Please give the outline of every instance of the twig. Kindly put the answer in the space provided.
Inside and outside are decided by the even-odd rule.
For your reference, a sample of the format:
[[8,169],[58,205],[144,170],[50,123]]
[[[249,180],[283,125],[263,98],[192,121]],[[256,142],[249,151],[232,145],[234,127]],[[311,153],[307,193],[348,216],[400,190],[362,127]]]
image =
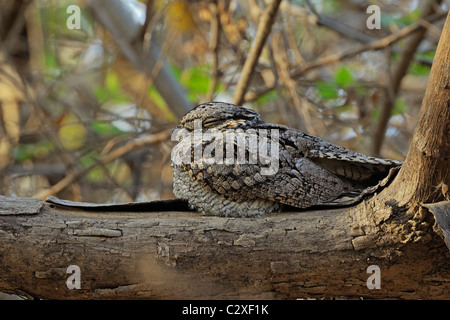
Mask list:
[[[142,33],[141,29],[142,25],[135,20],[130,18],[134,16],[133,10],[123,0],[89,0],[87,2],[89,7],[93,12],[97,19],[112,35],[122,51],[125,57],[135,66],[137,70],[144,70],[147,65],[151,71],[161,55],[159,44],[153,39],[150,50],[143,52],[142,47],[142,41],[135,41]],[[180,117],[191,109],[191,104],[188,100],[184,89],[176,80],[171,72],[167,63],[164,59],[164,62],[153,82],[155,87],[173,112]]]
[[286,53],[286,49],[283,44],[283,41],[281,33],[275,33],[272,38],[273,42],[272,46],[275,63],[278,71],[280,82],[286,89],[288,98],[292,107],[294,107],[301,115],[304,124],[308,133],[315,135],[318,134],[312,125],[311,117],[301,100],[297,93],[295,80],[291,78],[290,79],[288,62]]
[[[417,23],[417,33],[409,41],[405,47],[405,49],[392,77],[390,88],[392,89],[392,97],[385,100],[373,138],[373,144],[372,155],[379,156],[382,144],[383,144],[388,123],[395,105],[395,101],[399,91],[402,79],[406,75],[417,48],[425,36],[427,29],[421,19]],[[425,7],[421,18],[425,18],[434,13],[434,0],[430,0]],[[439,4],[442,0],[438,0]]]
[[219,12],[217,4],[217,0],[212,0],[209,6],[211,13],[211,32],[210,49],[212,54],[213,60],[213,68],[212,77],[213,79],[207,93],[207,100],[212,101],[217,87],[219,74],[218,66],[219,62],[218,51],[218,47],[220,35],[220,21]]
[[[296,79],[302,77],[305,73],[318,68],[345,60],[367,51],[375,50],[379,50],[384,48],[415,32],[422,27],[423,22],[416,22],[390,35],[358,48],[327,56],[323,58],[320,58],[315,61],[307,63],[298,70],[291,72],[291,78]],[[259,92],[253,93],[248,95],[245,100],[246,102],[254,100],[260,96],[276,88],[277,84],[263,89]],[[440,12],[430,16],[423,20],[432,23],[446,16],[446,12]]]
[[[292,77],[296,78],[302,76],[304,73],[316,68],[335,63],[354,56],[366,51],[377,50],[382,49],[422,28],[422,23],[417,22],[400,30],[392,34],[381,39],[359,48],[321,58],[312,63],[307,64],[300,69],[292,74]],[[432,16],[428,21],[434,21],[440,18],[445,17],[446,13],[440,13]]]
[[168,139],[172,130],[173,129],[169,129],[160,132],[131,141],[125,145],[112,151],[109,153],[104,155],[100,158],[98,162],[88,167],[84,168],[79,171],[73,171],[64,178],[50,188],[44,190],[34,195],[33,197],[42,199],[46,199],[48,196],[57,194],[79,178],[86,174],[91,170],[99,165],[99,163],[105,164],[110,162],[132,151],[140,148],[158,143],[164,141]]
[[[127,188],[120,184],[110,171],[106,166],[106,164],[99,160],[95,161],[97,162],[98,166],[102,169],[105,174],[105,175],[117,189],[122,190],[125,194],[127,201],[134,201],[135,197]],[[81,198],[80,196],[80,201],[82,201]]]
[[289,45],[291,51],[294,58],[294,63],[298,65],[302,65],[306,62],[304,58],[300,52],[295,40],[294,32],[292,24],[291,19],[285,19],[285,27],[284,25],[285,30],[284,34]]
[[259,23],[254,43],[250,50],[249,55],[244,64],[241,75],[236,86],[235,94],[233,99],[233,103],[239,105],[243,103],[245,92],[246,92],[250,82],[251,76],[257,63],[267,37],[271,31],[271,27],[275,19],[276,14],[278,10],[281,0],[273,0],[269,6],[266,9],[262,15]]
[[347,37],[349,37],[362,43],[369,43],[376,40],[376,38],[362,32],[338,21],[338,20],[330,18],[324,15],[319,14],[318,12],[309,0],[305,0],[306,4],[314,15],[317,17],[317,24],[328,28]]

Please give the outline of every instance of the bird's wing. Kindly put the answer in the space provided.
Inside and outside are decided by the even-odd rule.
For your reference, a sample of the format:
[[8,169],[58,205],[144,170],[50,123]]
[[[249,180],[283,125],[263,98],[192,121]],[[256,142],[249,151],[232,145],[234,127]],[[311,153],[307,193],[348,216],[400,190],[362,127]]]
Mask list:
[[302,132],[294,129],[288,129],[283,134],[283,138],[291,143],[298,151],[300,155],[309,159],[322,168],[341,177],[355,181],[374,183],[383,178],[388,173],[391,168],[401,166],[402,162],[394,160],[384,159],[368,156],[331,143],[325,140]]
[[329,171],[345,178],[357,181],[362,181],[373,180],[373,178],[378,179],[387,173],[391,168],[399,166],[403,163],[402,162],[366,156],[347,150],[345,150],[341,153],[337,153],[312,149],[305,155],[312,161],[321,167]]

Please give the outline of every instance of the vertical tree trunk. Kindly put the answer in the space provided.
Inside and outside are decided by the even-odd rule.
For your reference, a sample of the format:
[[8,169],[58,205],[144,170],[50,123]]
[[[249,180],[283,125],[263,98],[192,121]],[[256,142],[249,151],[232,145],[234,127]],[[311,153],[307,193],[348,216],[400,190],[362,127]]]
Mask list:
[[446,20],[437,49],[420,112],[414,134],[406,160],[398,175],[389,188],[386,189],[382,195],[384,199],[394,198],[399,206],[409,205],[409,207],[415,207],[421,203],[440,201],[443,197],[441,189],[442,185],[450,183],[449,159],[450,141],[450,13]]

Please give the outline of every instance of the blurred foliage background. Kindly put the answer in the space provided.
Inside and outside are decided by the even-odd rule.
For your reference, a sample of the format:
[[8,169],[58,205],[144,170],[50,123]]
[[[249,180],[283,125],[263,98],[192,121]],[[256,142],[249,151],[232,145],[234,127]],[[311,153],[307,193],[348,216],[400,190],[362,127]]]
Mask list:
[[[137,201],[172,198],[172,171],[170,165],[170,133],[183,113],[197,104],[211,100],[232,102],[235,87],[253,42],[260,18],[269,1],[257,0],[199,0],[195,1],[167,0],[130,1],[0,0],[0,195],[43,197],[53,195],[70,200],[103,203]],[[258,111],[266,121],[291,126],[362,153],[401,160],[406,156],[427,82],[427,78],[448,6],[449,1],[386,0],[377,2],[361,0],[286,0],[281,3],[271,31],[254,70],[244,105]],[[370,44],[415,25],[421,26],[424,34],[413,33],[372,51]],[[370,4],[379,5],[381,14],[381,28],[369,30],[365,24],[370,15],[366,11]],[[135,29],[134,33],[113,33],[110,29],[128,26]],[[407,69],[399,70],[401,60],[408,59]],[[169,74],[169,80],[157,76],[163,72]],[[396,77],[400,77],[401,85],[395,90]],[[322,63],[331,57],[334,63]],[[156,56],[149,53],[156,49]]]

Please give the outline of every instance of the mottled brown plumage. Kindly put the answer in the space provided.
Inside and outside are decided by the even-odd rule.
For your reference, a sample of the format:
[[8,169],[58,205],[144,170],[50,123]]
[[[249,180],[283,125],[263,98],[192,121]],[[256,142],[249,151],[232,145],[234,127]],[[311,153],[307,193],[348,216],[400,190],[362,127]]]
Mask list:
[[[377,184],[393,167],[400,166],[402,162],[371,157],[358,153],[295,129],[275,124],[265,123],[255,111],[242,107],[220,102],[210,102],[198,106],[184,116],[175,131],[182,132],[183,137],[172,152],[172,163],[174,174],[174,193],[177,198],[187,199],[190,205],[204,214],[239,217],[259,216],[278,211],[285,205],[301,208],[338,203],[340,198],[347,197],[357,198],[366,188]],[[232,155],[234,160],[227,164],[224,155]],[[203,134],[200,140],[193,135]],[[180,162],[180,155],[185,160]],[[227,149],[231,144],[233,149]]]

